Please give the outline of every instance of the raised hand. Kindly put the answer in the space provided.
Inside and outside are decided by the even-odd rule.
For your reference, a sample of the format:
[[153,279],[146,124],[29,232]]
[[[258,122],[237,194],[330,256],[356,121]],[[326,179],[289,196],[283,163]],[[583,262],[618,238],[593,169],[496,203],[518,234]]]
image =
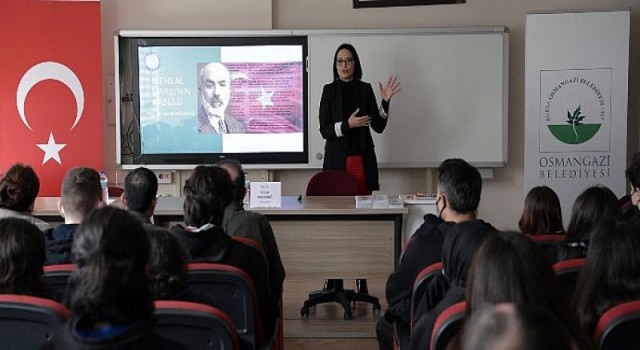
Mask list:
[[380,81],[379,85],[381,96],[384,101],[389,102],[393,96],[397,93],[401,91],[400,82],[397,80],[397,76],[391,76],[384,87]]

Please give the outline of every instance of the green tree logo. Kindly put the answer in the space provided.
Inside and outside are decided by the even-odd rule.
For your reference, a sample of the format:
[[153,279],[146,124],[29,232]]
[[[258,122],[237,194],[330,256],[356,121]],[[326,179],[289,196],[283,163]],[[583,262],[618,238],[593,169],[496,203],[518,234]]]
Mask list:
[[566,122],[570,125],[560,124],[548,124],[548,128],[555,138],[564,143],[569,144],[581,144],[591,139],[597,133],[601,126],[601,124],[586,124],[582,121],[587,117],[581,113],[581,106],[579,105],[572,113],[569,109],[567,112],[567,118]]

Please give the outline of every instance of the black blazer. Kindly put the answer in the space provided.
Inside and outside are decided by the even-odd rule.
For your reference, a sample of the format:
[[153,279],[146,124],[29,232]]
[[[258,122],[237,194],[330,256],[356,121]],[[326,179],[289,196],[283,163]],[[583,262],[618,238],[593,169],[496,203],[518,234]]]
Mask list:
[[[377,160],[375,152],[375,147],[371,135],[370,129],[378,133],[383,133],[388,121],[380,116],[379,109],[372,86],[368,83],[356,80],[356,96],[357,100],[355,104],[359,109],[359,116],[371,116],[370,128],[358,128],[350,130],[347,121],[350,115],[343,112],[342,90],[340,81],[337,80],[324,86],[320,103],[319,118],[321,135],[326,140],[323,170],[345,170],[348,147],[348,140],[347,133],[352,132],[360,133],[365,176],[368,187],[372,190],[379,190]],[[334,124],[338,122],[342,123],[341,129],[343,136],[337,138]]]

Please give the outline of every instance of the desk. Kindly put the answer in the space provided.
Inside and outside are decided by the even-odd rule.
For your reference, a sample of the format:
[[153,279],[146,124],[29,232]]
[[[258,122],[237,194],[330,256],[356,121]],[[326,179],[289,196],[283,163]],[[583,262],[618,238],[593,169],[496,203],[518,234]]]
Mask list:
[[[408,208],[390,209],[355,209],[355,199],[351,196],[343,197],[303,197],[299,202],[296,196],[282,196],[282,208],[264,209],[250,209],[265,215],[271,221],[393,221],[393,243],[394,269],[397,265],[402,246],[402,230],[403,216],[408,213]],[[183,197],[159,197],[154,216],[155,222],[162,224],[173,222],[183,222]],[[50,222],[63,221],[57,209],[58,197],[38,197],[35,203],[33,215]]]

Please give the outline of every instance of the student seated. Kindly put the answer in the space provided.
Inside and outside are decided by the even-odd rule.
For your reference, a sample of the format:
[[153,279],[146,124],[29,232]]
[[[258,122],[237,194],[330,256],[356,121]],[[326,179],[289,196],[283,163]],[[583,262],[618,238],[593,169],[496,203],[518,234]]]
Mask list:
[[572,308],[577,315],[580,325],[588,334],[592,334],[601,315],[610,308],[618,304],[629,301],[640,300],[640,280],[639,276],[640,266],[640,230],[636,225],[625,222],[609,222],[598,225],[592,233],[585,264],[580,273],[572,302]]
[[561,206],[557,194],[550,188],[546,186],[538,186],[531,189],[528,193],[525,199],[523,211],[518,224],[521,232],[528,235],[545,234],[564,234]]
[[275,320],[278,314],[278,307],[271,292],[268,277],[268,267],[264,264],[262,257],[243,244],[235,241],[225,233],[221,226],[223,218],[224,210],[231,202],[233,193],[233,186],[227,172],[219,167],[211,166],[197,166],[184,186],[185,199],[184,204],[184,215],[185,225],[174,226],[171,230],[185,249],[190,261],[211,262],[235,266],[245,271],[251,278],[255,286],[260,314],[265,333],[269,335],[275,326]]
[[25,220],[17,218],[5,218],[0,220],[0,294],[16,294],[43,297],[50,297],[48,289],[41,279],[45,257],[45,248],[43,234],[36,226]]
[[577,197],[573,206],[571,219],[568,228],[566,241],[558,247],[558,261],[585,257],[591,234],[593,228],[600,223],[619,219],[622,215],[618,200],[614,193],[608,187],[597,185],[587,189]]
[[484,307],[474,314],[467,323],[464,331],[465,335],[462,350],[579,350],[565,326],[549,311],[536,305],[505,303]]
[[38,177],[32,167],[21,163],[16,163],[9,168],[0,180],[0,219],[10,217],[15,217],[24,219],[36,225],[39,229],[43,231],[51,227],[49,224],[31,215],[34,208],[34,203],[39,191],[40,183]]
[[233,200],[225,209],[222,226],[225,232],[231,236],[238,236],[250,238],[261,243],[266,248],[269,267],[269,274],[272,293],[275,298],[280,298],[285,277],[285,271],[280,256],[278,247],[273,230],[267,218],[262,214],[250,211],[244,210],[243,205],[243,201],[246,192],[245,183],[245,174],[241,164],[237,160],[227,159],[215,164],[228,172],[233,184]]
[[[453,158],[443,161],[438,168],[438,181],[436,207],[438,212],[438,216],[431,214],[425,215],[424,222],[416,231],[408,243],[399,262],[397,270],[388,277],[386,287],[386,296],[389,306],[384,315],[377,321],[376,330],[378,343],[381,350],[392,348],[393,329],[403,329],[407,334],[410,326],[410,316],[413,282],[421,270],[434,263],[441,261],[444,238],[455,225],[464,222],[469,222],[467,229],[477,232],[486,232],[494,229],[490,224],[478,219],[476,215],[481,196],[482,180],[479,171],[473,166],[462,159]],[[430,290],[432,304],[427,306],[426,310],[431,310],[443,296],[447,288],[445,280],[438,276],[428,289]],[[407,337],[398,339],[401,347],[406,344]]]
[[102,192],[99,173],[92,168],[78,167],[69,170],[63,180],[61,188],[61,197],[58,201],[58,209],[61,215],[64,219],[64,223],[52,229],[47,229],[45,232],[47,256],[46,261],[46,265],[67,263],[71,262],[70,252],[74,234],[77,227],[92,211],[102,205]]
[[121,196],[121,200],[125,207],[139,218],[143,223],[151,225],[151,219],[154,213],[157,202],[158,181],[155,174],[147,168],[139,167],[129,172],[125,178],[124,185],[124,191]]
[[152,317],[154,309],[147,272],[150,250],[148,237],[140,222],[126,211],[112,207],[104,207],[91,213],[77,229],[72,248],[72,257],[79,268],[72,273],[69,282],[69,295],[66,302],[72,314],[71,318],[54,334],[53,339],[45,344],[44,349],[182,349],[182,346],[163,338],[154,332]]
[[419,307],[414,317],[415,324],[412,329],[410,341],[410,349],[427,349],[431,341],[431,332],[438,316],[447,308],[457,303],[465,300],[465,288],[469,269],[474,255],[482,243],[493,231],[480,231],[474,230],[473,222],[462,222],[454,226],[447,234],[444,239],[442,255],[442,276],[446,281],[447,290],[442,298],[437,301],[426,300],[431,296],[425,293],[423,304],[434,303],[434,307],[429,310],[425,310],[425,306]]
[[[499,232],[492,235],[485,240],[475,255],[473,259],[466,288],[466,299],[467,303],[466,318],[471,317],[483,307],[508,302],[536,306],[546,310],[553,314],[568,331],[573,342],[578,345],[578,349],[592,349],[593,345],[585,333],[578,327],[574,316],[569,313],[567,306],[562,303],[557,280],[548,258],[542,249],[528,237],[520,233],[510,232]],[[464,333],[461,339],[466,339]]]

